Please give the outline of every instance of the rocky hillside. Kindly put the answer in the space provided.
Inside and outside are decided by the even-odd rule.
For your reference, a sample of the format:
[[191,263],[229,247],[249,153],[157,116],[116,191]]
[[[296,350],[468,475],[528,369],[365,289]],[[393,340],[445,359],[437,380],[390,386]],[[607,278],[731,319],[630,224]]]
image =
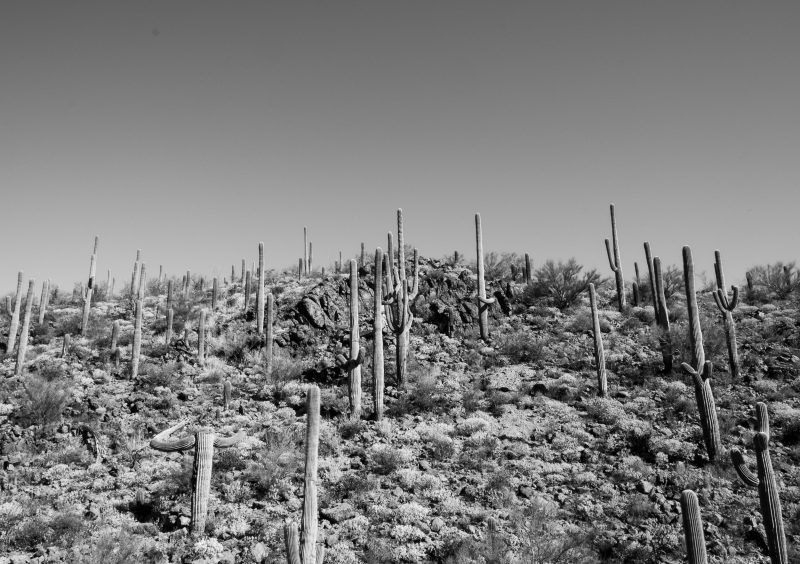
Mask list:
[[[589,296],[583,291],[571,306],[554,307],[554,300],[516,276],[488,280],[490,340],[479,339],[476,274],[454,261],[420,259],[419,292],[413,300],[406,386],[396,387],[395,334],[385,330],[385,414],[379,422],[373,416],[373,267],[359,269],[358,294],[363,391],[361,418],[350,417],[350,278],[343,274],[266,276],[265,289],[275,297],[273,358],[268,369],[263,337],[258,335],[255,289],[247,304],[241,280],[220,282],[216,299],[210,286],[194,279],[185,293],[174,283],[172,339],[166,343],[167,279],[150,279],[143,294],[140,357],[132,378],[136,307],[129,288],[109,298],[104,287],[95,288],[86,335],[81,336],[83,299],[61,293],[51,297],[41,325],[34,310],[23,367],[17,371],[17,350],[8,351],[0,369],[0,563],[285,562],[284,522],[302,520],[307,389],[319,385],[318,536],[327,563],[384,562],[513,563],[686,562],[680,493],[689,488],[697,495],[709,562],[770,562],[758,491],[738,478],[729,451],[737,447],[755,474],[756,402],[767,404],[769,451],[776,478],[790,562],[800,562],[800,314],[793,298],[746,296],[733,312],[741,367],[738,379],[730,377],[723,321],[710,292],[697,289],[706,358],[713,362],[712,386],[722,447],[712,463],[704,442],[693,380],[679,366],[691,360],[685,297],[681,286],[667,295],[674,371],[665,375],[653,306],[644,287],[638,305],[618,311],[613,281],[597,286],[608,395],[599,397]],[[155,435],[182,421],[187,425],[172,436],[180,438],[202,430],[240,439],[231,447],[214,449],[204,530],[191,535],[194,446],[166,453],[149,446]],[[12,317],[4,310],[0,326],[6,344]],[[203,356],[198,355],[200,311],[205,323]]]

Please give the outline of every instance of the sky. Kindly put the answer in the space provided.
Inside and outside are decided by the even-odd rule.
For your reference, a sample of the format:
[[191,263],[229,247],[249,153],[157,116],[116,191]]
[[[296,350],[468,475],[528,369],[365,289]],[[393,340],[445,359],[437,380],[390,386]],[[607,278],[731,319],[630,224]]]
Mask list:
[[455,251],[474,258],[474,213],[482,213],[485,251],[530,253],[535,267],[547,259],[576,259],[610,277],[603,239],[610,236],[609,203],[615,203],[624,272],[631,279],[634,260],[644,267],[643,240],[665,264],[680,264],[682,245],[691,245],[697,272],[713,273],[713,250],[720,249],[729,283],[740,283],[748,266],[797,259],[800,200],[800,5],[796,2],[583,1],[524,2],[455,0],[351,1],[82,1],[0,0],[0,233],[4,241],[0,264],[0,290],[13,290],[19,269],[38,280],[49,278],[64,289],[87,277],[94,236],[99,234],[98,278],[104,281],[109,268],[119,287],[129,278],[138,248],[150,273],[229,275],[231,265],[257,258],[258,241],[264,241],[267,268],[295,266],[303,251],[303,226],[308,228],[316,265],[330,267],[341,249],[346,258],[385,244],[398,207],[404,208],[406,240],[426,256],[440,257]]

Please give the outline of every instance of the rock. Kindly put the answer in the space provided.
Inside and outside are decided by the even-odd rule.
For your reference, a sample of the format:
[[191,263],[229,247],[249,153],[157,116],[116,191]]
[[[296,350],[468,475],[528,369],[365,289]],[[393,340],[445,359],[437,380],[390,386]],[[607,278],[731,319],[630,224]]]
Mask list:
[[320,517],[329,521],[335,524],[340,523],[348,519],[353,518],[356,514],[354,508],[349,504],[344,502],[327,508],[319,510]]
[[325,327],[327,318],[324,311],[318,302],[309,297],[304,297],[298,305],[298,310],[303,317],[313,326],[316,328],[321,329]]
[[338,544],[339,540],[338,536],[334,533],[329,533],[324,540],[325,544],[328,548],[330,548]]
[[642,480],[637,483],[636,487],[637,491],[649,495],[653,490],[654,486],[650,481]]
[[266,559],[267,555],[267,549],[264,543],[260,542],[251,547],[251,553],[253,560],[257,563],[261,563]]
[[432,520],[432,521],[430,525],[430,530],[435,533],[437,533],[441,531],[444,526],[444,522],[441,518],[437,517]]

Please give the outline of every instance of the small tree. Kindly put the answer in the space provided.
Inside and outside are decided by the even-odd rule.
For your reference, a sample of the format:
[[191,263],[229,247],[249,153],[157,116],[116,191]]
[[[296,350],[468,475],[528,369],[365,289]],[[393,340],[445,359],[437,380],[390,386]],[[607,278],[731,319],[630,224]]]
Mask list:
[[574,258],[570,258],[566,263],[560,261],[556,263],[552,260],[546,261],[540,268],[535,271],[533,283],[527,287],[523,295],[523,302],[531,306],[535,299],[545,297],[550,299],[555,307],[563,310],[574,304],[583,293],[587,292],[590,283],[598,285],[602,283],[601,277],[595,269],[581,273],[584,267],[578,264]]

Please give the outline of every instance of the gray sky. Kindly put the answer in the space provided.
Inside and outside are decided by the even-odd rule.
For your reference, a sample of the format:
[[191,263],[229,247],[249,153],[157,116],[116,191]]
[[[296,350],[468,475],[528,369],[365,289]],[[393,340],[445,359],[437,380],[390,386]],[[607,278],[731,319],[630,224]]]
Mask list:
[[474,257],[474,212],[482,212],[485,250],[530,252],[536,266],[546,258],[574,258],[610,276],[602,240],[610,235],[608,204],[615,201],[626,277],[633,276],[633,260],[644,263],[642,243],[646,239],[667,264],[679,264],[682,244],[692,245],[697,271],[713,272],[713,249],[721,249],[730,282],[739,282],[748,266],[797,259],[800,164],[800,6],[795,2],[569,2],[438,1],[356,2],[152,2],[0,1],[0,174],[3,246],[0,288],[13,289],[18,269],[40,280],[49,276],[66,289],[87,275],[94,234],[101,235],[98,278],[111,268],[119,286],[129,278],[136,249],[141,247],[149,272],[228,274],[231,265],[256,258],[258,241],[264,240],[268,267],[293,265],[302,254],[302,226],[308,225],[317,266],[357,252],[361,241],[383,247],[398,206],[405,209],[407,241],[431,257],[458,251]]

